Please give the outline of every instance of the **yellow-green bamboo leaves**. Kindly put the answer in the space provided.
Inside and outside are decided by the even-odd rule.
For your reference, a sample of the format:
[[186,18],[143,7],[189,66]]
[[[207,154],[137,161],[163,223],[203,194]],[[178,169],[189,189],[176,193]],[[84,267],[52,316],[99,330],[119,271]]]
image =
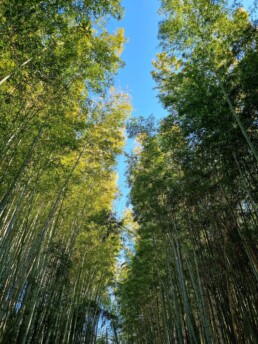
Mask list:
[[124,33],[122,29],[110,34],[105,28],[104,19],[112,16],[120,18],[122,11],[119,1],[63,1],[59,2],[29,1],[2,1],[0,13],[1,25],[0,93],[1,181],[0,195],[1,221],[0,254],[0,342],[5,343],[56,343],[95,342],[100,324],[109,320],[105,312],[109,306],[108,287],[112,282],[120,246],[119,230],[112,206],[117,193],[117,177],[114,170],[117,155],[122,153],[124,142],[124,122],[130,112],[130,105],[127,95],[112,89],[112,78],[122,64],[120,57],[124,42]]
[[257,139],[257,28],[243,8],[228,8],[225,1],[182,1],[166,0],[162,2],[161,12],[164,16],[160,26],[161,50],[155,62],[153,75],[158,85],[160,100],[170,114],[161,122],[156,134],[148,130],[148,123],[138,138],[140,146],[131,159],[129,179],[134,218],[138,223],[138,237],[135,247],[135,254],[124,264],[118,289],[123,333],[122,342],[127,343],[253,343],[258,339],[256,294],[257,274],[257,163],[256,159]]

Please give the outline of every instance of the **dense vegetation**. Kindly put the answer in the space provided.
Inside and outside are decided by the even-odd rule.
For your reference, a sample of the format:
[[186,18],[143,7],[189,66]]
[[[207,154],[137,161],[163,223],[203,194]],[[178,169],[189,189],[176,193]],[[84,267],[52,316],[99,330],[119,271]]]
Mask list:
[[105,328],[113,328],[115,319],[109,300],[108,287],[112,283],[116,262],[116,257],[120,249],[120,238],[118,232],[118,222],[112,212],[112,203],[117,192],[115,168],[117,154],[122,153],[124,122],[130,109],[127,97],[111,88],[113,75],[121,65],[119,56],[123,48],[124,38],[122,29],[113,35],[107,32],[104,19],[121,17],[122,11],[118,1],[31,1],[7,0],[1,2],[0,21],[1,25],[0,98],[1,189],[0,290],[0,343],[95,343],[97,331],[101,341],[100,324],[106,322]]
[[130,169],[131,197],[135,219],[139,224],[134,257],[129,256],[121,277],[119,293],[125,343],[254,343],[258,340],[257,293],[257,215],[258,181],[257,176],[258,52],[258,32],[243,8],[227,9],[221,1],[213,2],[204,0],[190,1],[162,0],[162,8],[164,19],[160,25],[160,37],[163,49],[156,59],[153,75],[157,82],[161,102],[170,114],[162,122],[157,133],[134,125],[131,129],[138,130],[140,149],[132,156]]
[[[170,114],[154,129],[150,120],[145,126],[133,119],[128,133],[136,135],[139,144],[130,159],[128,178],[131,188],[130,198],[132,207],[123,220],[117,218],[112,205],[117,193],[115,166],[117,156],[123,149],[125,123],[131,109],[127,95],[114,89],[113,77],[122,65],[120,57],[124,42],[123,28],[110,34],[106,25],[110,18],[120,19],[123,13],[119,0],[2,0],[0,6],[0,180],[0,344],[88,343],[161,344],[178,343],[255,343],[258,339],[257,251],[258,199],[258,29],[243,8],[222,0],[161,0],[162,20],[159,33],[162,49],[154,63],[153,76],[157,83],[161,102]],[[123,251],[122,236],[131,250]],[[121,253],[124,263],[119,267],[116,259]]]

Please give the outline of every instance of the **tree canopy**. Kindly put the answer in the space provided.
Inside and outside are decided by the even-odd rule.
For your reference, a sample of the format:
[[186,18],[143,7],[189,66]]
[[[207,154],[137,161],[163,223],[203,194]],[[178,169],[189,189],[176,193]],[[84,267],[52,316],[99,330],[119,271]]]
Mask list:
[[[107,28],[110,18],[120,20],[124,12],[119,0],[62,0],[56,1],[2,0],[0,10],[0,180],[0,343],[8,344],[83,343],[90,344],[255,343],[258,338],[257,280],[258,170],[258,117],[258,33],[256,23],[247,11],[236,2],[201,0],[161,0],[159,35],[161,49],[153,63],[153,77],[156,81],[160,101],[169,114],[157,126],[153,117],[128,119],[132,109],[129,96],[114,87],[114,77],[123,64],[121,55],[125,41],[123,28],[111,33]],[[137,147],[128,158],[128,183],[130,187],[130,206],[121,218],[115,213],[114,202],[118,194],[116,164],[125,144],[126,128],[129,137],[135,137]]]
[[257,198],[257,66],[257,28],[250,20],[248,13],[242,8],[227,7],[224,1],[182,1],[168,0],[162,2],[161,11],[163,15],[159,32],[162,49],[154,63],[153,76],[156,80],[161,102],[170,114],[161,123],[158,131],[154,136],[147,125],[138,135],[140,147],[131,158],[129,178],[134,218],[139,226],[134,255],[128,261],[121,276],[118,290],[125,343],[254,343],[257,339]]

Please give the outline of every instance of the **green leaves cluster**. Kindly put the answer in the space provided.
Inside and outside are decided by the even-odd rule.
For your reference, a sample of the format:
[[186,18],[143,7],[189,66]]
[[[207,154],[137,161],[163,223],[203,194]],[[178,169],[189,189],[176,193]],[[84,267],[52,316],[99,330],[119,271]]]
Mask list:
[[110,321],[106,316],[110,307],[108,288],[113,282],[117,256],[120,249],[119,225],[112,211],[112,204],[117,192],[115,167],[117,155],[122,152],[124,141],[124,122],[130,112],[130,105],[127,95],[112,89],[114,75],[122,64],[120,57],[124,42],[124,33],[122,29],[110,34],[105,27],[105,22],[111,16],[119,18],[123,12],[119,1],[86,1],[2,1],[0,13],[1,36],[0,45],[2,52],[0,62],[0,165],[1,176],[0,199],[1,233],[0,248],[0,341],[4,343],[95,343],[101,324]]
[[257,309],[255,305],[257,276],[257,257],[256,253],[257,233],[257,97],[257,29],[249,20],[247,12],[242,8],[230,12],[223,1],[169,1],[162,1],[161,13],[165,16],[160,25],[160,37],[163,50],[157,57],[153,74],[160,92],[160,100],[170,114],[161,122],[157,135],[149,135],[146,130],[138,139],[141,145],[131,163],[129,180],[132,187],[131,196],[135,219],[139,225],[139,238],[135,247],[135,255],[124,268],[126,272],[121,278],[119,291],[125,343],[227,343],[238,342],[253,343],[257,338]]

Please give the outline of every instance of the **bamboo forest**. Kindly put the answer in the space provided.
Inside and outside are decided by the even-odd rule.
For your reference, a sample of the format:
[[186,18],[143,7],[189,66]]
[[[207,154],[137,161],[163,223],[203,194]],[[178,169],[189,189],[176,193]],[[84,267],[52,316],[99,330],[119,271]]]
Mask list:
[[[158,0],[157,29],[150,34],[158,39],[155,55],[148,57],[152,66],[149,74],[155,84],[156,100],[167,114],[161,118],[155,113],[142,116],[135,112],[130,90],[119,87],[116,79],[127,63],[123,59],[123,51],[130,40],[123,22],[129,1],[111,0],[0,0],[0,9],[0,328],[0,344],[167,344],[258,343],[258,108],[258,3],[254,0]],[[125,196],[117,180],[125,176],[129,194]],[[143,2],[146,8],[154,1],[130,0],[136,7]],[[126,170],[119,168],[119,159],[123,156],[126,161]],[[127,197],[122,211],[117,211],[117,204]],[[144,35],[144,28],[138,27],[138,35]]]

